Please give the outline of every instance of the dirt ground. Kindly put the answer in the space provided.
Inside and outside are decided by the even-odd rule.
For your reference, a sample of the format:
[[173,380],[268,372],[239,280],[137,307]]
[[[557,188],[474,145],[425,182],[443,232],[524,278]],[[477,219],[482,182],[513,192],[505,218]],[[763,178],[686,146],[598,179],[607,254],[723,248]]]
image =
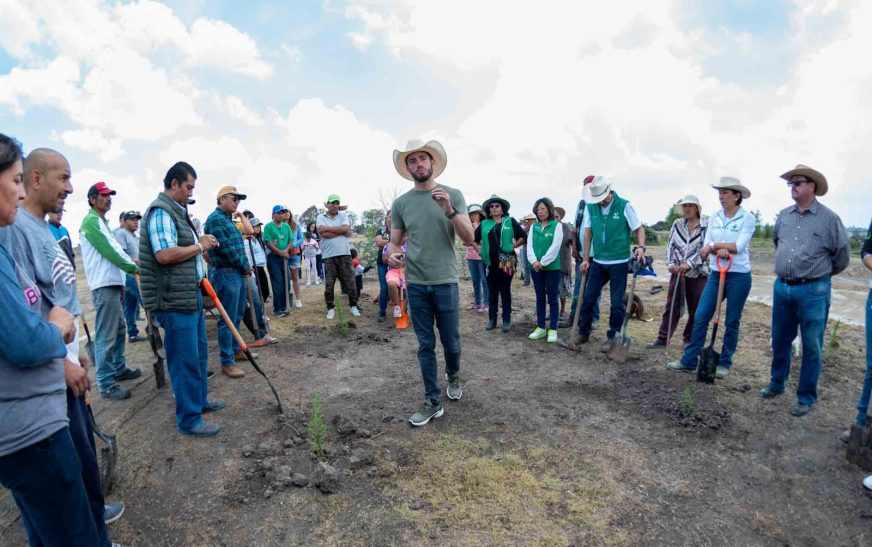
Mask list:
[[[546,545],[872,545],[872,502],[860,484],[865,473],[845,460],[845,446],[836,438],[853,417],[865,367],[863,331],[842,324],[824,362],[819,402],[804,419],[790,416],[791,394],[761,402],[755,393],[768,380],[770,308],[748,302],[732,375],[712,386],[697,383],[691,375],[666,371],[664,351],[643,348],[655,335],[666,292],[649,293],[660,281],[641,278],[637,287],[652,321],[630,321],[629,332],[635,342],[625,365],[609,361],[596,348],[605,335],[603,324],[578,354],[527,337],[535,323],[533,288],[514,284],[514,330],[486,332],[484,314],[462,311],[463,399],[445,402],[445,416],[422,428],[411,428],[405,420],[423,398],[414,332],[376,323],[378,282],[370,278],[364,288],[363,313],[344,334],[325,318],[322,287],[303,288],[304,309],[270,322],[281,343],[258,350],[258,361],[278,387],[286,412],[280,416],[265,381],[244,363],[246,378],[234,381],[218,373],[210,382],[211,396],[226,399],[229,407],[211,418],[223,427],[220,436],[199,440],[176,434],[171,390],[155,390],[148,343],[129,345],[127,356],[145,375],[133,384],[133,398],[121,403],[93,398],[98,422],[118,435],[121,455],[110,500],[124,500],[128,511],[109,530],[114,541],[140,546],[185,545],[215,546],[324,544],[407,545],[541,544]],[[315,457],[306,434],[313,394],[322,399],[328,454]],[[0,544],[21,545],[25,539],[7,495],[0,502]],[[218,370],[215,322],[209,319],[210,368]],[[469,303],[470,285],[464,280],[462,306]],[[668,358],[679,356],[675,343]],[[868,290],[858,285],[858,299]]]

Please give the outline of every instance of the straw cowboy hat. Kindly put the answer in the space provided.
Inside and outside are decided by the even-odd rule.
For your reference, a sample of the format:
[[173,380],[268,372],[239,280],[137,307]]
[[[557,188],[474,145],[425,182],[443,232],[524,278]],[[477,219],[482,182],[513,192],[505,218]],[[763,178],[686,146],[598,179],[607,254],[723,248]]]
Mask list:
[[740,193],[743,199],[747,199],[751,197],[751,192],[746,186],[742,185],[739,179],[732,177],[721,177],[719,183],[715,184],[711,184],[711,187],[717,189],[728,189]]
[[536,216],[532,213],[528,213],[521,219],[524,221],[534,221],[536,220]]
[[583,190],[583,198],[587,204],[598,204],[609,196],[613,185],[612,181],[600,176],[596,176],[590,184],[585,184]]
[[788,181],[788,183],[793,176],[802,176],[814,182],[816,186],[815,193],[816,196],[822,196],[826,194],[828,190],[828,184],[824,175],[818,171],[810,167],[800,164],[798,164],[795,168],[781,175],[781,178]]
[[405,151],[399,150],[394,150],[393,155],[393,159],[395,168],[400,175],[408,180],[414,180],[408,170],[406,163],[407,156],[415,152],[422,151],[429,153],[435,163],[433,170],[432,179],[436,179],[441,175],[445,168],[447,163],[447,155],[443,147],[438,141],[432,140],[425,143],[419,139],[408,141]]
[[488,199],[482,203],[482,207],[487,217],[490,218],[490,204],[496,202],[502,205],[503,213],[502,211],[503,216],[507,216],[509,211],[510,205],[508,201],[494,194]]
[[702,219],[702,211],[699,199],[696,195],[688,194],[673,206],[676,213],[679,217],[684,217],[684,212],[682,206],[688,204],[696,205],[698,212],[698,216]]
[[470,204],[467,209],[467,213],[470,214],[476,213],[479,214],[483,219],[486,215],[486,214],[480,205],[476,204]]

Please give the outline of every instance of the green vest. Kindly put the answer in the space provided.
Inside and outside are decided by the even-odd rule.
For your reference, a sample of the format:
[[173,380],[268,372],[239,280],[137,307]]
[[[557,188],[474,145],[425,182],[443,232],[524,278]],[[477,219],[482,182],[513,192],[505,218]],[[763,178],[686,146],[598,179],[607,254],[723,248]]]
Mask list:
[[159,208],[169,213],[174,222],[177,235],[177,243],[179,247],[194,245],[196,241],[185,212],[182,208],[164,193],[160,193],[155,201],[150,204],[143,217],[140,239],[140,277],[142,304],[147,311],[160,310],[186,313],[199,311],[198,298],[199,291],[195,256],[179,264],[161,265],[155,257],[148,231],[148,220],[153,209]]
[[[514,234],[511,221],[511,217],[505,216],[501,220],[500,249],[503,253],[514,253]],[[487,266],[490,266],[489,241],[489,235],[492,229],[496,226],[496,222],[489,218],[482,220],[481,227],[481,250],[480,254],[483,264]]]
[[599,204],[587,204],[592,232],[592,244],[593,256],[602,261],[630,260],[631,232],[623,212],[628,201],[619,197],[617,193],[613,191],[614,198],[607,218],[605,218]]
[[[530,231],[532,240],[532,244],[535,257],[540,261],[547,252],[553,242],[556,228],[559,223],[552,218],[544,228],[538,221],[533,224]],[[554,261],[543,268],[545,270],[560,270],[561,266],[559,251],[557,257]]]

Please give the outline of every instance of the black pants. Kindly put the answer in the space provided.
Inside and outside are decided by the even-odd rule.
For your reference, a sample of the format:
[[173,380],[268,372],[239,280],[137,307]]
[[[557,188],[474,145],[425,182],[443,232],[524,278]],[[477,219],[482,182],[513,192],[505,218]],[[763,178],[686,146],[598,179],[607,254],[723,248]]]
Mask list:
[[255,268],[258,278],[258,282],[263,302],[265,303],[269,300],[270,292],[269,277],[265,266],[259,266]]
[[101,476],[97,461],[97,454],[93,431],[84,397],[74,397],[72,391],[67,389],[67,396],[69,427],[71,437],[82,466],[82,477],[97,531],[101,539],[101,545],[110,545],[107,528],[104,521],[104,499],[102,491]]
[[512,301],[511,292],[511,288],[512,276],[508,275],[500,269],[498,265],[491,265],[487,267],[487,280],[489,292],[489,317],[492,321],[496,321],[498,302],[501,302],[502,308],[502,321],[507,322],[511,320]]

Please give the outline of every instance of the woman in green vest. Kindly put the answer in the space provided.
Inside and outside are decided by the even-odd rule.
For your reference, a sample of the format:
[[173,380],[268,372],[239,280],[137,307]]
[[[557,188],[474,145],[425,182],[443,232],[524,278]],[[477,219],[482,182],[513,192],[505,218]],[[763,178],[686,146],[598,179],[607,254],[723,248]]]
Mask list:
[[[536,296],[537,327],[528,337],[533,340],[540,340],[547,337],[547,343],[557,342],[557,327],[559,315],[559,307],[558,292],[561,279],[561,263],[560,252],[563,239],[563,229],[561,223],[556,220],[554,206],[551,200],[543,197],[536,201],[533,208],[537,221],[531,227],[529,233],[530,240],[527,244],[527,257],[531,267],[531,274]],[[546,296],[549,307],[549,328],[545,331],[545,316]]]
[[517,266],[517,257],[514,249],[526,243],[526,235],[519,223],[508,215],[510,204],[505,199],[493,195],[481,205],[487,218],[475,229],[475,242],[481,245],[480,256],[487,269],[487,279],[489,294],[489,318],[486,329],[493,330],[496,325],[498,303],[502,304],[502,332],[508,332],[511,328],[511,281]]

